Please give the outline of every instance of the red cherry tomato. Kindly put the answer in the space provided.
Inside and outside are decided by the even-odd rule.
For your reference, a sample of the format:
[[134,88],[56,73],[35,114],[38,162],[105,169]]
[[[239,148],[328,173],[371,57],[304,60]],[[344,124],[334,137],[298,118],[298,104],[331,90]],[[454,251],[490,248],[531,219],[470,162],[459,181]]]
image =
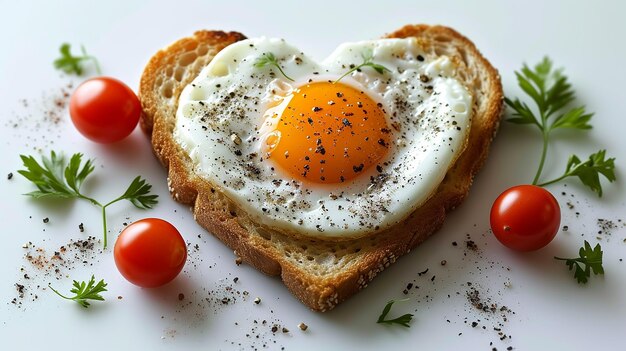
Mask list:
[[173,280],[181,271],[187,258],[187,250],[185,242],[177,229],[167,221],[155,218],[148,218],[134,222],[123,230],[116,241],[114,249],[114,257],[116,265],[121,274],[130,282],[136,285],[148,288],[161,286]]
[[90,140],[100,143],[112,143],[127,137],[135,128],[140,117],[141,107],[139,100],[133,91],[119,80],[108,77],[97,77],[84,82],[75,90],[70,99],[70,115],[73,122],[78,131]]
[[559,229],[561,216],[559,204],[552,194],[543,188],[532,185],[519,185],[504,191],[495,201],[491,209],[490,220],[492,231],[500,242],[511,249],[519,251],[532,251],[542,248],[552,241]]

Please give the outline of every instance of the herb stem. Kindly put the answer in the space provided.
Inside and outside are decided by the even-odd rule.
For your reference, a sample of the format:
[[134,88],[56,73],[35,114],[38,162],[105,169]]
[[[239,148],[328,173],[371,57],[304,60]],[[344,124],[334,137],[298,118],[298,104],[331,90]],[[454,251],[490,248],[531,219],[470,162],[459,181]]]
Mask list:
[[104,205],[104,207],[108,207],[108,206],[117,202],[125,198],[124,195],[121,196],[111,201]]
[[97,74],[100,75],[102,74],[98,60],[93,56],[92,55],[88,55],[83,45],[81,45],[81,49],[85,60],[91,60],[94,64]]
[[90,198],[79,193],[76,194],[78,195],[77,197],[88,201],[97,206],[102,207],[102,204],[101,204],[96,200],[92,198]]
[[280,72],[284,77],[293,82],[294,82],[294,79],[293,79],[285,74],[285,73],[282,69],[280,65],[277,63],[276,62],[275,66]]
[[103,248],[106,249],[107,247],[107,227],[106,208],[106,204],[105,206],[101,206],[102,211],[103,229]]
[[68,297],[65,296],[60,293],[49,284],[48,283],[48,287],[59,296],[65,299],[69,300],[73,300],[72,298]]
[[93,204],[101,208],[103,227],[103,249],[106,249],[107,247],[108,242],[107,237],[107,225],[106,208],[110,205],[123,199],[123,196],[115,199],[111,201],[104,205],[103,205],[96,200],[82,195],[83,194],[79,194],[79,197],[89,201]]
[[340,77],[333,82],[333,84],[337,83],[338,82],[353,72],[359,69],[365,65],[363,64],[361,64],[351,69],[345,73]]
[[106,249],[107,247],[107,224],[106,209],[108,206],[113,204],[125,198],[124,195],[123,195],[109,202],[104,205],[98,204],[101,207],[102,211],[103,231],[104,229],[103,240],[103,248]]
[[115,202],[120,200],[122,198],[118,198],[104,205],[103,205],[99,202],[96,200],[83,195],[79,193],[78,192],[78,197],[84,199],[101,208],[103,225],[103,248],[106,249],[107,247],[107,224],[106,211],[106,207]]
[[95,57],[90,55],[90,56],[87,57],[92,60],[94,64],[96,71],[98,75],[102,75],[101,69],[99,63],[99,62]]
[[270,52],[267,52],[262,54],[262,56],[258,57],[254,64],[254,67],[260,68],[265,67],[269,65],[270,66],[276,67],[283,76],[287,79],[293,82],[295,80],[288,76],[287,76],[278,62],[274,54]]
[[562,176],[554,179],[550,181],[545,182],[540,184],[534,184],[540,187],[544,187],[551,184],[558,182],[563,179],[568,177],[571,174],[567,173]]
[[389,69],[381,65],[377,64],[373,62],[373,52],[371,49],[367,49],[364,53],[362,53],[363,62],[357,66],[352,68],[332,83],[334,84],[337,83],[342,79],[350,74],[355,71],[357,71],[364,67],[370,67],[380,74],[382,74],[386,71],[390,71]]
[[538,182],[544,166],[548,148],[549,131],[547,131],[544,129],[542,135],[543,133],[543,145],[541,157],[538,169],[532,183],[533,185],[537,185]]

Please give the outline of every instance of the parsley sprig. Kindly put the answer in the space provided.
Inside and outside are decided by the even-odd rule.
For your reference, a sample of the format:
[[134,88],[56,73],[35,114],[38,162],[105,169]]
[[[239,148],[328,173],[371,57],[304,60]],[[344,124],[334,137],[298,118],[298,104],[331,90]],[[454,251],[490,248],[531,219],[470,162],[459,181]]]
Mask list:
[[390,71],[389,69],[382,65],[373,62],[373,50],[368,48],[361,55],[363,59],[362,63],[352,68],[336,80],[334,82],[335,84],[350,74],[355,71],[360,71],[364,67],[370,67],[380,74],[382,74],[386,71]]
[[606,150],[601,150],[589,156],[588,160],[583,162],[575,155],[571,155],[568,161],[565,172],[562,176],[550,181],[538,185],[545,186],[554,183],[571,176],[575,176],[579,178],[582,183],[597,193],[601,198],[602,194],[602,189],[599,176],[601,174],[611,182],[616,179],[614,172],[614,158],[605,159]]
[[82,67],[84,61],[92,61],[99,76],[101,73],[100,67],[97,59],[93,55],[88,55],[84,47],[81,44],[81,51],[82,55],[74,56],[71,52],[71,46],[67,43],[63,43],[59,49],[61,56],[53,62],[55,68],[65,71],[64,72],[69,74],[74,73],[78,75],[82,75],[83,71],[83,65]]
[[256,68],[262,68],[267,66],[271,66],[276,67],[283,76],[287,79],[293,82],[294,80],[285,73],[278,62],[274,54],[270,52],[265,52],[261,56],[257,58],[253,65]]
[[394,319],[385,319],[390,311],[392,306],[396,302],[401,302],[408,301],[408,299],[403,299],[401,300],[391,300],[387,303],[377,321],[377,323],[393,325],[393,324],[397,324],[408,328],[410,326],[409,322],[412,320],[413,314],[405,314],[401,316]]
[[547,154],[549,137],[551,132],[558,129],[570,129],[587,130],[593,128],[589,123],[594,113],[586,113],[584,106],[575,107],[570,109],[566,109],[575,99],[574,91],[561,69],[553,69],[552,61],[546,57],[531,70],[525,63],[520,72],[515,72],[520,88],[533,100],[536,105],[534,109],[518,98],[513,99],[505,98],[505,102],[514,110],[513,117],[507,121],[517,124],[529,124],[537,126],[541,131],[543,139],[543,145],[540,163],[532,184],[542,186],[554,183],[571,176],[578,177],[585,185],[602,197],[602,188],[599,178],[600,174],[612,183],[615,179],[614,168],[614,158],[605,159],[606,150],[601,150],[589,156],[588,160],[583,163],[577,155],[570,156],[564,175],[549,181],[539,182],[543,170]]
[[20,155],[25,169],[17,172],[37,186],[38,190],[24,194],[36,198],[52,198],[81,199],[86,200],[101,208],[104,234],[103,241],[104,248],[107,248],[107,229],[106,208],[114,203],[123,200],[128,200],[136,207],[142,209],[151,209],[157,202],[158,195],[150,194],[151,185],[139,176],[133,180],[123,195],[107,203],[103,204],[96,200],[81,193],[80,189],[85,180],[94,170],[93,160],[89,159],[83,163],[81,153],[75,153],[67,164],[64,156],[51,151],[50,157],[42,156],[42,164],[38,163],[33,156]]
[[95,281],[95,277],[92,275],[88,283],[84,281],[80,282],[73,280],[73,288],[69,291],[75,295],[71,297],[65,296],[53,288],[50,284],[48,285],[51,290],[61,297],[65,299],[75,301],[83,307],[88,308],[91,304],[86,300],[104,301],[104,298],[99,294],[108,290],[106,289],[107,283],[104,282],[104,279],[100,280],[96,285]]
[[569,271],[575,268],[574,277],[577,279],[578,283],[587,283],[592,271],[596,275],[605,273],[602,264],[602,260],[603,252],[599,243],[592,249],[590,244],[585,239],[584,246],[579,249],[579,258],[565,258],[553,257],[557,260],[563,260],[568,267],[569,265]]

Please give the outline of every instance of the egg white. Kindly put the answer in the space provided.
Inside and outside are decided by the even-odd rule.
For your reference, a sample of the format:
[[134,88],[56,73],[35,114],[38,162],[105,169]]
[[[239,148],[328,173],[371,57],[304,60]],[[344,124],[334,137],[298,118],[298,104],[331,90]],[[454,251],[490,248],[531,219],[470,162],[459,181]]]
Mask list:
[[[360,237],[396,224],[420,206],[432,195],[450,167],[463,150],[470,130],[472,97],[461,82],[454,78],[456,68],[447,56],[431,57],[422,52],[415,39],[385,39],[342,44],[320,64],[280,39],[259,38],[240,41],[222,50],[180,96],[174,138],[191,158],[196,173],[218,186],[235,203],[258,221],[277,230],[311,237],[340,238]],[[338,184],[310,184],[291,179],[266,158],[264,145],[266,136],[273,128],[284,106],[279,103],[295,89],[310,82],[334,80],[363,61],[362,54],[372,49],[374,62],[391,70],[381,74],[367,67],[353,73],[340,81],[365,92],[369,97],[383,105],[388,125],[392,127],[394,144],[385,159],[383,173],[372,169],[352,181]],[[265,52],[274,54],[285,74],[295,81],[289,81],[272,66],[258,67],[255,63]]]

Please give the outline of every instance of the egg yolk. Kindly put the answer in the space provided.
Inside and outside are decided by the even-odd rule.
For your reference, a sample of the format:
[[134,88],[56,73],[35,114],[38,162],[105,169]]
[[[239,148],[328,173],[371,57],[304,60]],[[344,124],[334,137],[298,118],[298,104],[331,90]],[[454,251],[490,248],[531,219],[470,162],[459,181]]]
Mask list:
[[319,183],[341,183],[357,177],[378,163],[388,152],[390,135],[385,116],[380,104],[378,104],[362,91],[340,83],[316,82],[301,87],[295,90],[286,106],[274,131],[270,133],[266,139],[268,155],[278,166],[298,180]]

